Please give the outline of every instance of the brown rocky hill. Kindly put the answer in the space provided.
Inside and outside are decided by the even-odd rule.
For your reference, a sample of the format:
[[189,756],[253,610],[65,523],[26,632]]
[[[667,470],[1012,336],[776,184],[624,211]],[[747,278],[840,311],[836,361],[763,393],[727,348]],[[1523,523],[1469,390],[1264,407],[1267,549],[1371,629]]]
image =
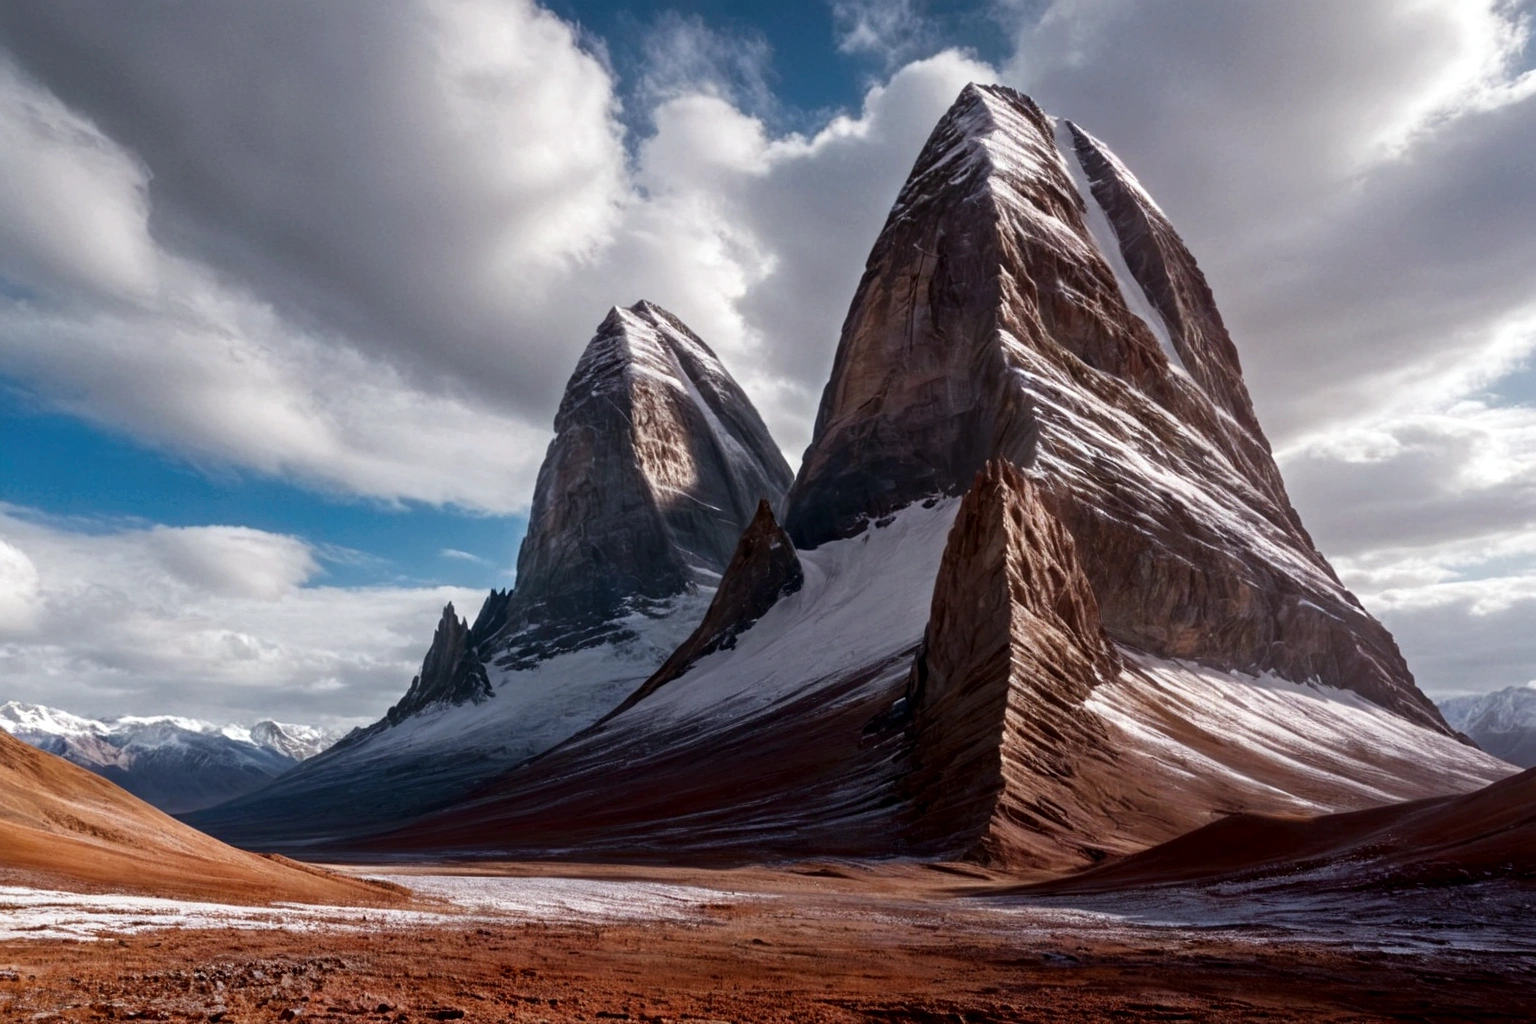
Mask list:
[[280,859],[267,858],[231,848],[179,822],[96,775],[0,732],[0,882],[57,889],[120,892],[236,903],[296,902],[346,905],[405,903],[406,896],[397,887],[355,879]]

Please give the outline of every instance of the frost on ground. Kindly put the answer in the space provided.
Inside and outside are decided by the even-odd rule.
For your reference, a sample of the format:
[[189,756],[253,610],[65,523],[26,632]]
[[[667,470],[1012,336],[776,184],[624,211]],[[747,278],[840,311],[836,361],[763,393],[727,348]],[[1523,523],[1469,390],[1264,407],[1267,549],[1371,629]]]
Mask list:
[[1012,931],[1029,934],[1054,918],[1068,930],[1177,934],[1189,937],[1218,935],[1228,941],[1267,943],[1300,942],[1392,954],[1428,953],[1438,951],[1536,956],[1536,932],[1529,926],[1536,912],[1536,889],[1514,882],[1495,880],[1459,886],[1347,891],[1330,887],[1329,869],[1324,868],[1275,881],[1235,882],[1204,886],[1162,886],[1119,893],[986,899],[986,912]]
[[477,921],[548,921],[556,923],[642,921],[681,922],[700,918],[708,909],[764,897],[699,887],[640,882],[470,876],[374,876],[408,887],[424,900],[444,903],[440,912],[295,904],[245,906],[115,894],[89,894],[0,885],[0,941],[23,939],[92,939],[107,934],[130,934],[164,928],[316,931],[460,925]]
[[0,940],[35,939],[92,939],[107,934],[132,934],[164,928],[310,931],[324,929],[364,930],[392,926],[441,924],[453,919],[453,915],[372,908],[281,904],[266,906],[245,906],[115,894],[88,894],[0,885]]
[[638,881],[591,880],[551,877],[517,878],[482,876],[443,876],[381,875],[373,877],[411,888],[419,897],[443,899],[468,912],[490,916],[536,920],[579,921],[684,921],[698,918],[705,909],[768,897],[762,895],[716,890],[702,887]]

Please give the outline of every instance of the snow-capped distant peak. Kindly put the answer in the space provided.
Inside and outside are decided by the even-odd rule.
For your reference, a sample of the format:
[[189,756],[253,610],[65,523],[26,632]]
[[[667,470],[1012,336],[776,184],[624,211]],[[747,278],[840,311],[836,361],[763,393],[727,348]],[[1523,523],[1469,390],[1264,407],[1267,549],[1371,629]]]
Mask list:
[[104,723],[45,706],[14,701],[9,701],[0,705],[0,727],[14,735],[24,733],[65,737],[70,736],[105,735],[112,730]]
[[279,723],[269,719],[258,723],[248,731],[249,741],[301,761],[317,755],[330,747],[341,737],[342,731],[289,723]]
[[234,723],[221,726],[204,720],[174,715],[128,715],[105,719],[88,718],[55,708],[12,700],[0,705],[0,728],[24,740],[55,738],[63,740],[93,737],[107,740],[113,747],[122,748],[131,745],[139,749],[180,743],[189,737],[221,737],[233,743],[265,749],[296,761],[313,756],[326,748],[340,736],[340,731],[295,724],[281,724],[268,720],[250,726]]

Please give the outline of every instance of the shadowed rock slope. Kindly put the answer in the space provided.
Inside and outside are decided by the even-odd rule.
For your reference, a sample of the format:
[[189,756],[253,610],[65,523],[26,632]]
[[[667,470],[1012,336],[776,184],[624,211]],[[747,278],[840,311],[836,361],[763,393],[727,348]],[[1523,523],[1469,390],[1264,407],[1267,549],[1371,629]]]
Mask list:
[[711,350],[671,314],[648,302],[609,312],[579,359],[555,419],[555,434],[540,469],[513,592],[492,591],[472,626],[446,607],[419,674],[384,718],[256,794],[188,818],[200,828],[257,848],[297,849],[388,825],[463,795],[476,785],[591,725],[647,679],[698,623],[759,502],[778,503],[790,483],[790,471],[751,403]]

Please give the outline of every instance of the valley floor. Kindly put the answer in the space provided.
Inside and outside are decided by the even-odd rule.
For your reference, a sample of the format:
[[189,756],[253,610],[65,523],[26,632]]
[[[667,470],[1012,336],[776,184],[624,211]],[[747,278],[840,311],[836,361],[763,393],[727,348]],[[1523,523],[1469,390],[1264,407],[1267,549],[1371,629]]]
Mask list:
[[1494,880],[1437,889],[1331,892],[1321,885],[1235,886],[1078,897],[999,895],[1005,881],[967,867],[828,863],[718,871],[539,865],[357,869],[410,886],[418,900],[404,908],[235,907],[97,894],[82,897],[13,885],[0,887],[0,1020],[81,1021],[116,1019],[201,1020],[729,1021],[938,1022],[1153,1020],[1266,1021],[1531,1020],[1536,1006],[1536,886]]

